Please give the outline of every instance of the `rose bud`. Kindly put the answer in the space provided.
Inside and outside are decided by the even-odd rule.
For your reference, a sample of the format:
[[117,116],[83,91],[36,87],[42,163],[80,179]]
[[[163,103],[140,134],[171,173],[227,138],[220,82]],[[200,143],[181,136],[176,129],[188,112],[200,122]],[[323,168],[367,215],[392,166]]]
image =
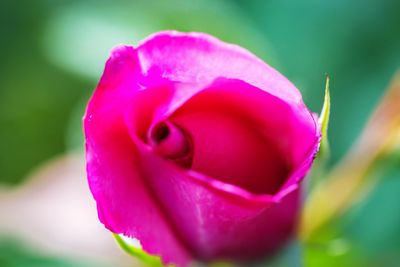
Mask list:
[[164,263],[187,266],[194,262],[211,262],[217,260],[244,262],[256,261],[277,252],[295,233],[301,202],[300,183],[310,168],[319,145],[320,131],[315,118],[306,107],[298,90],[285,77],[243,48],[229,44],[202,33],[161,32],[151,36],[136,47],[121,45],[113,50],[106,64],[104,73],[87,107],[84,124],[88,181],[97,205],[100,221],[112,232],[139,240],[144,251],[154,255],[159,255]]

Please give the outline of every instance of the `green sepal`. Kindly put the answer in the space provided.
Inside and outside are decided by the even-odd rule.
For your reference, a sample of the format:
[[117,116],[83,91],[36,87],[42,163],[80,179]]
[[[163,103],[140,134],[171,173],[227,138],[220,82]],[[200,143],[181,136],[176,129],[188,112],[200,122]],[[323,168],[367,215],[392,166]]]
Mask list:
[[[123,250],[132,256],[138,259],[142,262],[147,266],[152,267],[164,267],[164,266],[159,256],[157,256],[151,255],[147,253],[140,248],[134,246],[126,242],[120,235],[113,233],[114,238]],[[168,265],[168,267],[172,267],[172,265]]]
[[329,86],[330,78],[328,74],[326,77],[325,94],[324,101],[320,116],[319,117],[318,122],[321,128],[321,140],[319,153],[319,157],[327,158],[329,155],[330,151],[328,139],[328,129],[330,114],[330,93]]
[[325,169],[327,160],[329,159],[330,151],[328,139],[328,129],[330,114],[330,94],[329,85],[330,79],[327,74],[326,79],[325,92],[324,101],[321,112],[318,119],[318,127],[321,132],[320,146],[314,162],[313,167],[308,177],[307,182],[306,191],[310,191],[316,185],[318,181],[320,181],[322,177],[326,176],[326,171]]

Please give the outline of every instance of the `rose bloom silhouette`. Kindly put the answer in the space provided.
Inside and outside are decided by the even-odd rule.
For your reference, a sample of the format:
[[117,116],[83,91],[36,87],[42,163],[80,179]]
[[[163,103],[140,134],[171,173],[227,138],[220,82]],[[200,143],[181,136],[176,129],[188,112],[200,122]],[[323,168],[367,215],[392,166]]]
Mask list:
[[282,247],[295,233],[300,206],[300,183],[310,168],[319,145],[320,133],[316,118],[306,107],[298,90],[285,77],[243,48],[223,42],[206,34],[168,31],[154,34],[135,47],[123,45],[114,48],[106,64],[104,73],[87,107],[84,124],[88,181],[97,205],[100,221],[112,232],[138,239],[146,252],[161,256],[163,263],[187,266],[194,261],[210,262],[215,260],[252,261],[271,255]]

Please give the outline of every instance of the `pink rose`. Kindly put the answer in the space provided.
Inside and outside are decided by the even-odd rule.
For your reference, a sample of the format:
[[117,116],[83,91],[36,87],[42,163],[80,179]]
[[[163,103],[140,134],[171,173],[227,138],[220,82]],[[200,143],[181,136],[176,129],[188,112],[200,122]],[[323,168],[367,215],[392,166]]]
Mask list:
[[107,62],[104,73],[88,105],[84,121],[88,180],[93,195],[96,200],[100,220],[110,231],[139,239],[145,252],[162,256],[163,262],[186,266],[195,260],[207,262],[218,259],[253,261],[276,251],[294,234],[300,206],[300,182],[309,170],[318,147],[320,134],[315,118],[304,104],[300,93],[285,77],[243,48],[229,44],[202,33],[161,32],[151,36],[136,47],[121,45],[115,48]]

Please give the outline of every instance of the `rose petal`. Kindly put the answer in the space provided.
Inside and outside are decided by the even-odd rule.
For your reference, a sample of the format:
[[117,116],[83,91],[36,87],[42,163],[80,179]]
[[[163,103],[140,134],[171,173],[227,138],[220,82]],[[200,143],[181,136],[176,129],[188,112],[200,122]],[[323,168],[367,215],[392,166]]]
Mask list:
[[263,203],[255,201],[251,198],[242,197],[238,194],[232,194],[228,191],[218,190],[214,187],[210,187],[198,173],[184,171],[147,150],[143,149],[140,154],[144,160],[143,165],[146,175],[161,204],[169,215],[174,226],[178,229],[177,233],[196,258],[205,261],[218,259],[253,260],[271,254],[280,248],[294,232],[297,221],[299,206],[299,189],[295,189],[278,203],[264,201]]
[[[136,149],[129,135],[124,122],[124,114],[128,105],[132,103],[134,96],[140,89],[136,82],[135,74],[137,70],[135,51],[130,47],[121,46],[115,49],[107,63],[104,74],[88,106],[84,120],[84,124],[86,140],[86,148],[87,170],[90,188],[96,201],[100,220],[107,228],[116,233],[122,233],[127,236],[138,238],[146,251],[155,254],[162,254],[164,262],[185,265],[190,261],[190,255],[177,239],[151,191],[148,187],[138,164],[140,160]],[[146,105],[150,109],[158,104],[163,95],[150,99]],[[142,121],[146,123],[146,117]]]
[[222,77],[242,80],[252,85],[268,92],[283,99],[288,102],[292,102],[298,104],[302,104],[301,95],[295,86],[282,75],[247,50],[235,45],[225,43],[211,36],[200,33],[183,33],[172,31],[160,32],[144,40],[137,49],[143,73],[147,76],[152,77],[158,76],[172,81],[176,81],[186,83],[202,83],[208,84],[218,77]]

